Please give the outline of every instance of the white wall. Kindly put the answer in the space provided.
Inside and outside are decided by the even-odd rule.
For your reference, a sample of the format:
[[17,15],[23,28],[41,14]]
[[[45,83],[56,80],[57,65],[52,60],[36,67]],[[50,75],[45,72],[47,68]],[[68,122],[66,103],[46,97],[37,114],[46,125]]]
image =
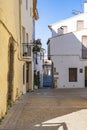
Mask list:
[[[53,56],[51,57],[53,62],[54,62],[54,67],[56,67],[56,70],[58,73],[57,88],[84,88],[85,86],[85,66],[87,66],[87,60],[82,60],[78,57],[80,56]],[[77,82],[69,82],[69,68],[77,68]],[[83,69],[83,73],[78,72],[80,71],[78,70]]]
[[79,55],[81,58],[82,52],[82,36],[86,36],[87,34],[87,29],[83,29],[85,30],[77,31],[79,32],[70,33],[55,37],[50,39],[50,55]]
[[87,1],[85,1],[84,4],[84,12],[86,12],[87,14]]
[[[56,67],[56,72],[59,74],[57,75],[56,76],[58,78],[57,81],[57,87],[60,88],[81,88],[85,87],[85,66],[87,66],[87,62],[86,58],[84,61],[82,58],[82,36],[87,36],[87,13],[82,13],[84,14],[80,14],[73,17],[65,20],[58,23],[52,24],[50,28],[54,30],[52,32],[53,34],[52,38],[48,39],[51,41],[48,44],[48,45],[50,48],[50,55],[51,59],[54,64],[55,69]],[[69,82],[69,68],[77,68],[77,82]],[[67,26],[68,28],[68,32],[65,34],[61,34],[60,37],[57,33],[58,28],[62,27],[60,26]],[[77,21],[79,20],[84,20],[84,28],[78,31],[77,30]],[[83,73],[78,72],[80,71],[78,70],[83,69]],[[54,33],[53,32],[56,32],[56,34]],[[55,73],[54,75],[55,77]]]
[[[26,36],[26,32],[28,35],[28,43],[29,43],[34,40],[32,39],[35,39],[35,28],[33,16],[33,0],[28,0],[28,8],[26,8],[26,0],[22,0],[21,8],[22,14],[21,12],[21,17],[22,27],[26,28],[25,29],[25,43],[27,43]],[[30,77],[29,75],[29,82],[31,80],[30,84],[29,85],[29,89],[33,89],[33,54],[31,50],[31,56],[29,60],[31,64],[29,69],[29,73]],[[23,93],[27,92],[26,91],[26,84],[27,83],[23,84]],[[25,82],[26,80],[26,65],[25,67]],[[31,76],[30,74],[31,71]]]
[[[85,30],[77,31],[79,32],[70,33],[55,37],[51,39],[50,40],[50,52],[51,60],[52,60],[54,64],[54,68],[55,66],[58,73],[59,73],[57,83],[57,87],[61,88],[68,87],[72,87],[70,88],[75,87],[84,87],[84,84],[85,80],[84,82],[85,75],[83,70],[83,73],[79,73],[79,69],[82,68],[84,71],[84,67],[87,66],[87,60],[82,60],[82,36],[87,35],[87,29],[83,29]],[[78,68],[78,81],[76,82],[69,82],[69,74],[68,69],[71,68]]]
[[84,20],[84,28],[87,28],[87,13],[81,13],[83,14],[79,14],[70,18],[66,19],[56,23],[49,25],[50,27],[51,25],[52,33],[52,37],[56,36],[58,32],[58,28],[60,28],[62,26],[67,26],[68,28],[67,29],[67,33],[77,31],[77,21],[80,20]]
[[25,27],[26,34],[27,32],[29,35],[29,43],[31,39],[32,41],[33,39],[32,40],[33,37],[33,33],[34,29],[33,25],[34,25],[33,21],[34,23],[33,18],[33,0],[28,0],[28,9],[26,9],[26,1],[24,0],[22,0],[22,7],[21,5],[22,13],[22,26]]

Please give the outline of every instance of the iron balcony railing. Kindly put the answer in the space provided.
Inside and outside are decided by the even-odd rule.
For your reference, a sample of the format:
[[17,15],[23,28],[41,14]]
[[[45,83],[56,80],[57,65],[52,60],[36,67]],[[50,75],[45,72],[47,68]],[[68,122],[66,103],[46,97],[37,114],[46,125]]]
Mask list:
[[22,43],[22,55],[25,57],[30,57],[31,55],[32,50],[31,52],[32,49],[32,46],[28,43]]

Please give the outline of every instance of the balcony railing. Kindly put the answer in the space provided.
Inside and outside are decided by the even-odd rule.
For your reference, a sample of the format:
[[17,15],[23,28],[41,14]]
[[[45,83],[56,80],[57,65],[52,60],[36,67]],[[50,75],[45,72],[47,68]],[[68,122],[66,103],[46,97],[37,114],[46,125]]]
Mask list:
[[87,59],[87,49],[82,49],[82,57],[83,59]]
[[31,57],[31,45],[28,43],[22,43],[22,55],[25,57]]

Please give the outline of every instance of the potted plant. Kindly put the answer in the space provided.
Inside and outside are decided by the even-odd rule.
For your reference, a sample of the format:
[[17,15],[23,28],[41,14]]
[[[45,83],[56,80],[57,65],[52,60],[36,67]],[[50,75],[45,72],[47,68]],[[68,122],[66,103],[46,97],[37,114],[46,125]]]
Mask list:
[[40,52],[40,47],[37,45],[36,44],[33,48],[33,52]]
[[35,72],[34,75],[34,88],[37,89],[38,89],[40,84],[39,77]]

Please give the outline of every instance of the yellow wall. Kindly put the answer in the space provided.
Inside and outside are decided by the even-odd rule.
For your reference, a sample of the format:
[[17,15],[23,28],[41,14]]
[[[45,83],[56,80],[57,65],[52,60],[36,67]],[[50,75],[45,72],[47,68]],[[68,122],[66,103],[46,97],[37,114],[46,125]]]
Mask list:
[[[9,60],[8,54],[9,48],[8,50],[9,46],[9,38],[11,37],[11,33],[13,37],[17,43],[13,42],[14,46],[14,49],[17,51],[14,51],[14,72],[13,89],[13,101],[15,101],[17,97],[21,95],[22,91],[22,62],[18,60],[19,46],[20,42],[20,38],[19,21],[19,0],[0,0],[0,116],[3,116],[5,114],[7,107],[7,100],[8,84],[8,75],[9,67],[8,62],[9,62],[8,58]],[[1,23],[2,20],[4,24]],[[10,33],[8,31],[9,29]],[[17,44],[18,42],[18,46]]]

